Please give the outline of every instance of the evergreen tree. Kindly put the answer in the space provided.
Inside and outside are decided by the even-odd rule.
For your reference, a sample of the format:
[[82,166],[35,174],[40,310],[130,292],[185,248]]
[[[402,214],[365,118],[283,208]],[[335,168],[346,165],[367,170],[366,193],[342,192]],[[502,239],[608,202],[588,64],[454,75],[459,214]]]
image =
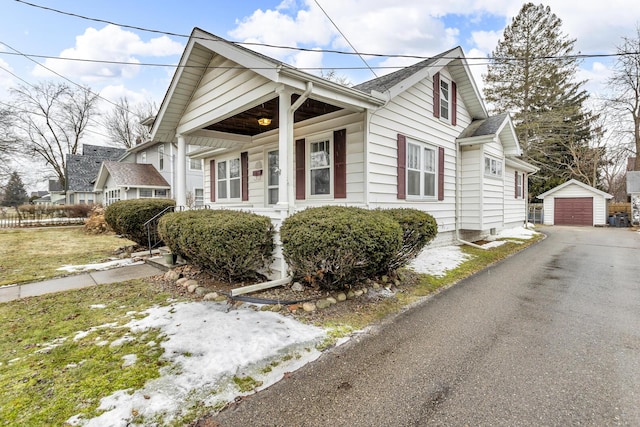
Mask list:
[[17,210],[18,206],[22,205],[28,200],[28,196],[18,172],[14,171],[11,175],[4,190],[3,199],[2,197],[1,204],[2,206],[13,207]]
[[[484,77],[486,99],[495,113],[511,112],[513,117],[525,160],[540,168],[539,172],[531,177],[530,194],[535,196],[573,177],[580,178],[571,171],[596,167],[600,163],[590,158],[589,164],[581,164],[578,168],[576,162],[583,162],[585,151],[594,154],[600,151],[589,151],[589,143],[593,135],[592,124],[597,117],[583,107],[589,95],[582,88],[584,81],[576,81],[578,62],[572,52],[576,39],[571,39],[561,31],[562,21],[546,6],[526,3],[504,32],[491,58],[487,73]],[[598,176],[594,171],[587,171],[586,176]]]

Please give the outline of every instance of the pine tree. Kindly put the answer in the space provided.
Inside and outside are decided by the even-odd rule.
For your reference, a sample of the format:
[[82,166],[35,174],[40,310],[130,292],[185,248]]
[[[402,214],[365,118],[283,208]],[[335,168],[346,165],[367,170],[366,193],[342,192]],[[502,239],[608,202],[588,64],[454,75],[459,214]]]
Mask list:
[[3,197],[1,203],[2,206],[13,207],[17,208],[19,206],[23,204],[28,200],[28,196],[18,172],[14,171],[11,175],[4,190]]
[[[525,160],[539,167],[540,171],[531,177],[530,194],[535,196],[575,176],[573,170],[597,167],[599,161],[591,159],[600,151],[590,151],[589,144],[593,133],[592,124],[597,117],[583,107],[589,96],[582,88],[584,81],[576,81],[578,62],[573,52],[575,41],[561,31],[562,22],[547,6],[528,3],[523,5],[519,13],[505,29],[503,35],[492,55],[487,73],[484,77],[486,99],[495,113],[511,112]],[[588,171],[585,176],[598,176],[594,171]],[[585,158],[589,158],[589,164],[582,164]]]

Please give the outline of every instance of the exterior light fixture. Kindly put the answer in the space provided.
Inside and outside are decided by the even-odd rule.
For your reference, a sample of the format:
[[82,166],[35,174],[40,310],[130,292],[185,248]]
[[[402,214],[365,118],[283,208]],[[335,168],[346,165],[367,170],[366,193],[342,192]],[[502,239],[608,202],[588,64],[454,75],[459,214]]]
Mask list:
[[270,118],[262,117],[264,118],[259,118],[258,121],[259,125],[264,126],[268,126],[271,124],[272,120]]

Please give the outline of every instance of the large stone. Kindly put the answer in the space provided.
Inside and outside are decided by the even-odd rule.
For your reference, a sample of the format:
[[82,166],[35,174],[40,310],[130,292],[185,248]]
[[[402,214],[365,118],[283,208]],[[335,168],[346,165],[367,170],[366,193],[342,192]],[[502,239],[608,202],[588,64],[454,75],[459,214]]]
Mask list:
[[208,301],[213,301],[220,296],[219,295],[217,292],[211,292],[204,295],[203,300]]
[[172,282],[177,280],[180,278],[180,274],[177,271],[173,270],[168,270],[164,275],[165,280],[171,281]]
[[207,289],[203,287],[199,286],[195,289],[195,294],[199,296],[202,296],[206,294],[207,293]]
[[347,299],[353,299],[355,297],[355,293],[351,290],[349,290],[347,294]]
[[328,297],[326,300],[332,305],[337,303],[337,300],[333,297]]
[[291,287],[291,290],[298,292],[300,292],[304,291],[304,287],[301,283],[297,282],[294,282]]
[[184,283],[188,281],[189,279],[185,277],[182,277],[175,281],[176,285],[180,286],[184,286]]
[[[197,287],[199,285],[198,281],[193,279],[190,279],[182,283],[182,286],[189,289],[191,287],[194,285]],[[189,291],[192,292],[194,291]]]
[[312,302],[307,302],[303,304],[303,310],[306,312],[312,312],[316,310],[316,304]]
[[324,309],[329,307],[330,305],[331,307],[331,301],[330,303],[327,299],[323,299],[316,302],[316,307],[319,309]]
[[188,293],[189,292],[193,294],[198,287],[197,281],[195,284],[191,284],[187,286]]
[[342,293],[338,293],[336,296],[337,301],[340,302],[345,301],[347,299],[347,295],[345,293],[341,292]]

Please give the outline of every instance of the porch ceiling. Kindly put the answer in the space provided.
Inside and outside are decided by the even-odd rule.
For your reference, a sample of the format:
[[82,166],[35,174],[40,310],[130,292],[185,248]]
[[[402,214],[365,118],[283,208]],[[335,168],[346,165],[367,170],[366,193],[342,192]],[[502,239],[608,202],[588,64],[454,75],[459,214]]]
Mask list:
[[[272,99],[231,117],[206,127],[205,129],[227,133],[249,136],[254,136],[275,129],[279,128],[279,100],[277,96]],[[337,111],[343,108],[309,98],[294,112],[294,121],[295,123],[320,116]],[[271,125],[263,126],[258,123],[259,118],[271,118]],[[301,96],[297,94],[293,94],[291,100],[292,105]]]

